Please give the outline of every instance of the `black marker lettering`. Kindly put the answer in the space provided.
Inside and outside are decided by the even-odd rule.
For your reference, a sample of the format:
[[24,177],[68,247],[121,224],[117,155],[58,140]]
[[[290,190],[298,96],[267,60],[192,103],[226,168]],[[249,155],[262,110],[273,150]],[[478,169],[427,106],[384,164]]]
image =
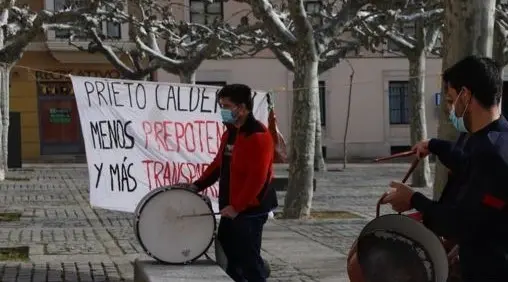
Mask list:
[[203,88],[202,95],[200,111],[204,113],[211,113],[212,111],[204,108],[206,100],[208,100],[210,98],[208,94],[206,94],[206,88]]
[[119,100],[118,102],[117,97],[120,93],[119,91],[115,90],[115,85],[119,85],[121,83],[117,82],[113,82],[110,84],[111,92],[113,95],[113,104],[117,107],[123,107],[124,105],[119,103]]
[[127,163],[127,157],[124,157],[122,164],[109,165],[111,192],[116,190],[119,192],[125,192],[123,191],[131,192],[135,191],[137,187],[137,181],[133,175],[132,176],[132,171],[133,163]]
[[98,188],[98,186],[102,172],[103,167],[103,163],[101,163],[100,166],[97,166],[97,164],[94,164],[95,169],[96,167],[97,172],[97,176],[96,183],[95,187]]
[[135,143],[133,134],[131,130],[132,121],[124,122],[120,120],[103,120],[105,121],[90,122],[90,130],[92,137],[94,148],[96,149],[98,148],[103,150],[112,149],[116,149],[120,148],[125,149],[132,149]]
[[139,83],[136,88],[136,103],[139,109],[145,109],[147,101],[146,100],[146,92],[143,84]]
[[181,98],[180,93],[181,95],[180,87],[177,87],[177,94],[176,92],[177,97],[178,107],[178,111],[189,111],[186,109],[182,108],[181,102]]

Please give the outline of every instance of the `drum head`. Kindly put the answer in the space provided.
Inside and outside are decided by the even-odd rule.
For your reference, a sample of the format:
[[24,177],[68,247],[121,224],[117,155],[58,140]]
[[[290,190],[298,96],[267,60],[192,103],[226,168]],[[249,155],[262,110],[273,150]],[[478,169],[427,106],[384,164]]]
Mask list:
[[[211,213],[213,212],[210,206],[204,197],[185,189],[177,188],[166,188],[158,193],[154,193],[152,197],[141,203],[143,206],[138,209],[136,224],[136,234],[141,245],[149,255],[160,261],[171,264],[184,264],[193,261],[203,255],[208,249],[212,243],[216,226],[215,218]],[[209,214],[204,216],[183,217],[181,216],[198,215],[200,214]]]
[[374,282],[437,282],[446,281],[448,274],[448,262],[446,253],[438,237],[419,222],[404,215],[385,215],[371,221],[362,231],[358,239],[358,259],[364,276],[367,281]]
[[361,240],[358,246],[358,251],[359,255],[358,259],[361,266],[363,276],[370,282],[434,282],[434,272],[430,262],[427,261],[429,256],[422,246],[403,235],[392,232],[388,232],[381,230],[364,235]]

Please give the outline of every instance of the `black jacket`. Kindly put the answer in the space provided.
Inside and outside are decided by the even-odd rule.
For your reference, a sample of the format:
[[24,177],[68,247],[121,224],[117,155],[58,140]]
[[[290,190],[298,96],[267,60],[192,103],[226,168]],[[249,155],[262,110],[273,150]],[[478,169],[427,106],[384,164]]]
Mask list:
[[411,200],[412,206],[423,214],[423,219],[427,227],[438,235],[454,240],[460,245],[459,254],[462,272],[463,281],[494,282],[508,282],[508,123],[505,118],[501,118],[479,131],[471,135],[462,149],[454,146],[453,142],[436,139],[432,139],[429,144],[430,151],[439,157],[440,161],[451,170],[454,176],[453,185],[459,188],[452,194],[455,199],[437,202],[430,200],[420,193],[415,193]]

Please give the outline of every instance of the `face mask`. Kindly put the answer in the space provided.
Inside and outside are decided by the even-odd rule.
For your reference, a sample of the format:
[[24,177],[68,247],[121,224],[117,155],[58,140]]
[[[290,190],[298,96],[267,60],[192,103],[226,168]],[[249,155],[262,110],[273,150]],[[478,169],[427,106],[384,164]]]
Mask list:
[[457,131],[461,132],[462,133],[467,133],[468,131],[466,127],[465,126],[463,117],[457,117],[456,113],[455,112],[455,108],[453,105],[451,112],[450,110],[449,118],[452,124],[453,124]]
[[458,131],[462,133],[467,133],[468,131],[464,123],[464,116],[467,109],[467,107],[469,104],[469,102],[466,106],[462,115],[462,117],[457,117],[455,110],[455,105],[461,95],[461,93],[460,93],[457,98],[453,105],[449,115],[449,119],[456,129]]
[[236,118],[235,115],[232,110],[228,109],[221,109],[221,115],[223,122],[227,123],[231,123],[232,124],[236,122]]

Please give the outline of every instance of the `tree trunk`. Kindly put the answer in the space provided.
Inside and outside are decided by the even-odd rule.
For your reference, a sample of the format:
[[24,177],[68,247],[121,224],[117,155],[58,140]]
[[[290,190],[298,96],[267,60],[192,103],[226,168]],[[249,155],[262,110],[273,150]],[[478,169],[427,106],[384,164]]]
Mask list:
[[[493,48],[494,20],[496,0],[465,0],[461,1],[447,0],[444,1],[445,19],[443,37],[444,41],[443,48],[443,58],[442,62],[444,70],[450,67],[458,61],[469,55],[473,54],[478,55],[491,56]],[[453,140],[457,139],[457,132],[449,121],[445,98],[445,89],[443,84],[441,99],[441,108],[438,131],[438,136],[440,139]],[[438,199],[447,181],[448,170],[438,161],[436,165],[436,172],[434,184],[434,199]]]
[[494,60],[496,60],[502,67],[506,66],[506,59],[504,53],[505,47],[508,42],[507,41],[502,33],[498,28],[494,28],[494,38],[492,55]]
[[322,137],[321,114],[320,103],[319,90],[318,93],[317,98],[318,100],[316,110],[316,122],[315,141],[315,145],[314,166],[314,170],[317,171],[325,171],[327,170],[326,165],[323,154],[322,147]]
[[8,138],[9,116],[9,94],[10,72],[11,67],[6,64],[0,64],[0,130],[1,134],[0,145],[0,181],[6,180],[5,179],[8,168],[7,162],[8,156]]
[[316,111],[318,100],[318,64],[317,57],[308,58],[308,54],[302,54],[301,58],[295,61],[295,65],[293,85],[293,101],[291,123],[290,154],[289,169],[289,181],[284,205],[283,218],[295,219],[305,217],[310,215],[313,193],[314,166],[316,123]]
[[196,72],[195,70],[193,71],[180,71],[179,75],[180,81],[180,83],[191,84],[195,84],[196,82]]
[[[409,92],[411,104],[410,136],[412,145],[423,140],[427,139],[427,128],[425,106],[425,80],[426,58],[425,52],[423,50],[414,56],[409,56],[409,72],[410,76],[409,81]],[[412,175],[412,186],[417,187],[430,187],[431,183],[431,173],[430,169],[429,158],[427,157],[422,159]]]
[[[504,77],[504,68],[506,65],[506,60],[504,52],[505,47],[508,43],[501,32],[498,28],[494,28],[494,33],[493,54],[493,59],[494,59],[502,66],[501,71],[501,77]],[[506,111],[503,106],[503,101],[507,101],[505,100],[508,99],[505,94],[506,91],[503,91],[503,95],[501,99],[501,103],[502,113]]]

